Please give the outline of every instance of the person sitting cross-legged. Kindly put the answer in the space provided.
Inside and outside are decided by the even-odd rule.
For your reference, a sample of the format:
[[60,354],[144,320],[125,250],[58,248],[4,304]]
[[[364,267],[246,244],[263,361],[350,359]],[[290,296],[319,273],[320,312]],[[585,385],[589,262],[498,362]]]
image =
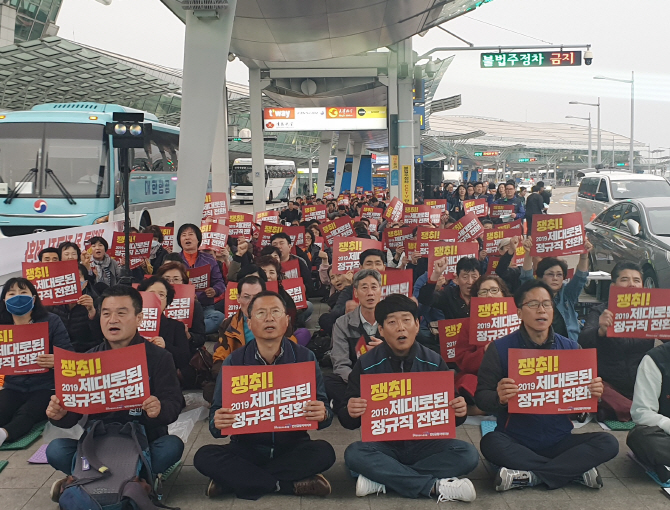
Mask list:
[[[345,451],[345,463],[350,470],[357,474],[356,495],[360,496],[392,490],[407,498],[435,497],[440,501],[474,501],[476,494],[473,484],[466,478],[457,478],[474,470],[479,461],[478,452],[473,445],[457,439],[428,439],[412,441],[353,442]],[[375,318],[384,342],[360,357],[349,375],[346,395],[347,403],[346,412],[339,414],[340,421],[345,428],[354,429],[361,426],[361,416],[367,411],[367,401],[361,398],[360,379],[362,374],[375,374],[409,372],[432,372],[449,370],[439,355],[415,341],[419,330],[418,306],[411,298],[398,294],[393,294],[378,303],[375,309]],[[464,423],[467,412],[467,405],[463,397],[455,396],[448,404],[456,418],[456,425]]]
[[[480,445],[482,453],[489,462],[500,467],[494,486],[498,492],[545,483],[550,489],[560,488],[574,481],[592,488],[601,488],[603,483],[596,467],[618,455],[619,444],[614,436],[604,432],[571,434],[573,426],[569,415],[528,414],[508,414],[508,402],[518,394],[519,388],[508,372],[508,349],[561,350],[580,349],[577,343],[554,332],[552,326],[554,307],[552,288],[542,280],[531,280],[524,283],[514,295],[521,324],[519,330],[488,344],[478,374],[478,383],[475,399],[477,406],[485,412],[497,415],[497,429],[483,436]],[[604,392],[601,377],[592,379],[588,387],[592,397],[600,398]]]

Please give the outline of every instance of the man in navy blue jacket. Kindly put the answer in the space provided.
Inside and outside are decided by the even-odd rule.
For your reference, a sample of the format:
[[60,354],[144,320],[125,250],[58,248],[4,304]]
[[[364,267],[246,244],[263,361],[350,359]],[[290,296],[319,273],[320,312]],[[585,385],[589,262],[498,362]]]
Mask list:
[[[389,488],[407,498],[435,497],[440,501],[474,501],[476,494],[473,484],[466,478],[456,479],[475,469],[479,461],[478,452],[473,445],[457,439],[430,439],[422,440],[363,442],[354,442],[345,450],[345,461],[348,468],[358,475],[356,490],[357,497],[382,492]],[[361,416],[367,411],[367,400],[360,398],[360,374],[373,374],[411,372],[449,371],[441,356],[415,341],[419,330],[418,307],[414,300],[399,294],[393,294],[378,303],[375,309],[375,318],[384,342],[359,358],[349,376],[346,395],[347,408],[338,414],[340,421],[345,428],[354,429],[361,426]],[[448,403],[458,426],[466,420],[467,405],[463,397],[456,396]]]
[[[211,497],[227,493],[235,493],[238,498],[254,500],[266,494],[276,492],[284,494],[325,496],[331,493],[331,485],[321,473],[329,468],[335,463],[335,451],[328,442],[321,440],[312,440],[306,431],[283,432],[231,435],[230,443],[224,445],[210,444],[199,449],[194,458],[194,467],[211,480],[205,495]],[[226,358],[222,366],[257,365],[274,365],[307,362],[314,363],[316,379],[317,400],[308,402],[305,407],[305,416],[307,420],[317,421],[319,430],[328,427],[332,420],[333,414],[327,399],[323,378],[315,357],[311,351],[290,341],[283,336],[288,326],[289,317],[286,313],[286,304],[278,294],[270,291],[263,291],[255,296],[248,305],[249,326],[255,338]],[[236,413],[231,409],[222,407],[222,370],[218,376],[210,413],[209,430],[216,439],[226,437],[235,420]]]
[[[521,488],[545,483],[550,489],[560,488],[574,481],[596,489],[603,486],[597,466],[617,456],[619,447],[617,439],[612,435],[604,432],[577,434],[571,434],[573,426],[568,415],[511,414],[507,412],[508,401],[518,394],[519,389],[515,381],[508,375],[508,349],[513,348],[551,350],[580,348],[576,342],[555,333],[551,326],[554,312],[551,288],[541,280],[531,280],[524,283],[515,294],[515,301],[521,323],[519,330],[489,344],[478,372],[478,385],[475,398],[478,407],[488,413],[497,415],[497,428],[483,437],[480,444],[482,453],[487,460],[500,468],[496,480],[496,490],[500,492],[515,488]],[[593,397],[600,398],[603,392],[602,378],[598,377],[591,381],[589,389]]]

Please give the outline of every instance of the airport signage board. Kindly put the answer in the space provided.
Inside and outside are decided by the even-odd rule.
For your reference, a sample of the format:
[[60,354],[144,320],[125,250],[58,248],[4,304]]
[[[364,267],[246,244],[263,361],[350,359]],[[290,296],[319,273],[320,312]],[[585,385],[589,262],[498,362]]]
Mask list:
[[506,52],[484,53],[480,54],[480,68],[517,68],[540,67],[566,67],[581,66],[582,62],[582,51],[556,51],[554,52]]
[[263,125],[265,131],[321,131],[344,130],[387,130],[387,107],[325,107],[303,108],[264,108],[263,115]]

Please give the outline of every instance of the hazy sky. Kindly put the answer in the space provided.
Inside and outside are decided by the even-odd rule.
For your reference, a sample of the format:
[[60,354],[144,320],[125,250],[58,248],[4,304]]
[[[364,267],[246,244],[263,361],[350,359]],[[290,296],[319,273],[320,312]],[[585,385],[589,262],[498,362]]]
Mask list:
[[[592,110],[595,148],[595,108],[567,105],[570,100],[594,102],[601,96],[602,128],[628,136],[630,132],[630,85],[593,79],[596,74],[629,80],[631,71],[635,71],[635,139],[651,145],[652,150],[670,146],[670,42],[667,29],[670,16],[670,0],[495,0],[443,26],[476,45],[547,44],[536,39],[555,44],[591,44],[594,55],[593,65],[567,69],[479,69],[479,51],[457,53],[439,88],[436,98],[462,93],[463,105],[451,114],[472,115],[515,121],[580,123],[565,119],[566,115],[585,116]],[[92,46],[162,65],[178,68],[183,66],[184,25],[158,0],[113,0],[112,6],[104,6],[93,0],[64,0],[57,24],[61,27],[59,36]],[[414,36],[414,47],[420,54],[436,46],[461,46],[461,42],[434,27],[424,38]],[[237,60],[228,66],[228,79],[240,83],[248,82],[246,67]],[[516,34],[481,22],[493,24],[525,35]],[[449,56],[444,51],[439,57]]]

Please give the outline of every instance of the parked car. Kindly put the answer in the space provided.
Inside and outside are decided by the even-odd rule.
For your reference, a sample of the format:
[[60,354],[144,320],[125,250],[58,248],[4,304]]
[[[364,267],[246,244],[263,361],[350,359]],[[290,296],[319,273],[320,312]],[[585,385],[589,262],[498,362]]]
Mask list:
[[581,181],[577,194],[575,210],[582,213],[584,223],[589,222],[607,208],[623,200],[651,197],[664,197],[670,200],[670,184],[663,177],[649,174],[636,174],[612,171],[595,171],[586,174]]
[[670,288],[670,210],[667,197],[653,197],[621,201],[601,213],[585,227],[589,239],[594,247],[590,257],[590,270],[610,272],[616,263],[623,260],[635,262],[642,267],[644,286],[650,288]]

